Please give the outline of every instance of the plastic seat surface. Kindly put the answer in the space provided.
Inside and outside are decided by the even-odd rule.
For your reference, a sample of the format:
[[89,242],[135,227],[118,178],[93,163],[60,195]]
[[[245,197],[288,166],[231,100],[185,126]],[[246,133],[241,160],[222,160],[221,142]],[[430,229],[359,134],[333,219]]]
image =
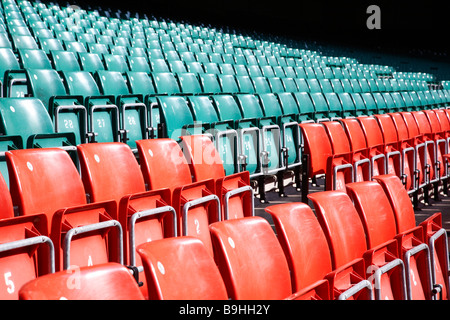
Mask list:
[[135,280],[126,267],[116,263],[109,263],[98,265],[66,270],[40,277],[27,283],[20,289],[19,296],[19,300],[145,300]]
[[192,237],[179,237],[153,241],[140,245],[138,251],[142,259],[148,283],[148,295],[150,300],[220,300],[228,298],[224,283],[217,267],[213,259],[200,240]]

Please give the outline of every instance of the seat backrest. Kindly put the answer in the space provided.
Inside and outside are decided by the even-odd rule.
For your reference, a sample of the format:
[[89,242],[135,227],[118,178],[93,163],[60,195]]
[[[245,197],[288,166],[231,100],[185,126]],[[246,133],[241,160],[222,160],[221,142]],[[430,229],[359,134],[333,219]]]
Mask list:
[[425,110],[422,112],[424,112],[430,124],[432,132],[434,133],[438,133],[445,130],[442,129],[441,123],[439,119],[438,114],[434,111],[436,110]]
[[199,181],[213,178],[214,179],[222,178],[225,175],[222,160],[211,139],[205,135],[189,135],[181,137],[181,146],[186,159],[192,174],[194,181]]
[[159,107],[160,115],[160,121],[165,124],[165,128],[166,132],[162,136],[165,137],[177,140],[182,133],[182,128],[188,125],[192,125],[194,122],[193,116],[190,110],[185,97],[177,96],[158,96]]
[[332,269],[330,253],[326,238],[320,225],[311,208],[306,203],[288,203],[284,204],[272,205],[265,209],[271,216],[275,225],[277,236],[284,251],[290,268],[294,293],[324,278]]
[[138,94],[147,95],[156,93],[155,87],[151,78],[148,73],[139,71],[130,71],[126,73],[129,86],[132,94]]
[[397,132],[398,136],[398,140],[401,141],[406,140],[410,138],[408,128],[404,119],[400,113],[396,112],[392,113],[389,113],[395,125]]
[[350,144],[349,140],[342,125],[339,121],[326,121],[322,123],[325,128],[331,143],[333,154],[337,154],[348,153],[351,151]]
[[228,298],[225,286],[219,271],[213,259],[200,240],[192,237],[177,237],[153,241],[140,245],[137,249],[143,263],[144,269],[148,283],[148,295],[150,300],[220,300]]
[[214,223],[210,226],[211,236],[215,253],[215,259],[224,280],[229,297],[236,300],[249,299],[263,299],[267,300],[287,298],[291,293],[291,283],[288,265],[281,246],[267,220],[261,217],[249,217],[245,218],[228,220]]
[[149,139],[136,141],[139,154],[140,166],[144,180],[150,190],[154,190],[162,188],[169,188],[173,191],[177,187],[192,183],[191,175],[188,164],[179,145],[175,140],[167,138],[161,138],[157,139]]
[[429,134],[433,132],[431,125],[424,111],[413,111],[415,112],[411,112],[411,113],[415,119],[418,127],[419,129],[419,133],[422,134]]
[[320,124],[316,123],[304,123],[300,125],[303,136],[304,148],[304,152],[310,156],[309,163],[310,173],[310,177],[314,176],[318,174],[322,174],[326,172],[327,164],[327,158],[333,154],[331,144],[327,134],[324,127]]
[[420,134],[420,129],[412,113],[410,112],[402,112],[400,113],[404,120],[408,130],[409,137],[412,138],[419,136],[421,133]]
[[128,88],[124,78],[121,72],[117,71],[113,71],[99,70],[96,75],[97,82],[101,91],[105,95],[111,95],[116,96],[121,95],[125,95],[129,94]]
[[238,120],[242,118],[241,112],[237,103],[234,99],[232,95],[217,95],[212,97],[218,113],[220,120],[224,121],[227,120]]
[[50,114],[53,114],[53,110],[52,110],[49,102],[51,97],[58,96],[66,96],[66,90],[62,81],[57,71],[53,69],[27,69],[27,79],[30,84],[32,96],[40,99]]
[[94,202],[114,200],[118,203],[123,196],[145,191],[145,185],[139,165],[134,155],[129,146],[123,143],[118,142],[114,143],[91,143],[78,145],[77,148],[82,179],[86,191],[90,196],[90,200]]
[[24,147],[27,143],[28,137],[33,134],[48,133],[53,133],[54,131],[53,124],[49,114],[41,101],[37,98],[4,98],[0,100],[0,110],[1,114],[0,129],[3,134],[8,135],[20,135],[22,138]]
[[312,202],[318,219],[321,226],[324,231],[331,253],[333,270],[357,258],[361,258],[367,249],[364,228],[357,212],[351,200],[347,194],[341,191],[325,191],[321,192],[311,193],[307,196]]
[[56,148],[50,148],[46,149],[32,149],[14,150],[6,152],[6,157],[8,168],[10,175],[10,190],[13,204],[18,207],[20,215],[29,215],[38,213],[42,213],[46,214],[50,225],[54,213],[59,209],[74,206],[86,204],[86,197],[82,182],[76,167],[69,155],[66,151]]
[[252,94],[239,94],[235,96],[237,97],[236,98],[239,103],[244,118],[249,119],[258,119],[264,117],[264,114],[262,109],[256,96]]
[[366,235],[367,245],[368,248],[373,248],[385,242],[393,239],[397,233],[395,220],[393,211],[388,199],[382,187],[377,182],[369,181],[350,183],[346,185],[346,190],[353,202],[358,212],[364,227]]
[[342,122],[344,126],[345,132],[347,133],[352,151],[359,151],[364,149],[368,147],[366,142],[364,133],[362,128],[360,124],[356,118],[348,118],[346,119],[341,119]]
[[22,287],[19,292],[19,299],[22,300],[142,300],[144,299],[137,283],[126,267],[117,263],[110,263],[65,270],[39,277],[31,281]]
[[398,137],[397,130],[392,118],[387,114],[380,114],[374,116],[377,120],[382,132],[383,136],[383,140],[385,144],[389,144],[393,143],[398,142]]
[[383,145],[384,142],[382,133],[379,125],[377,121],[374,117],[359,117],[358,119],[360,123],[366,138],[366,140],[368,147],[373,147],[381,145]]
[[193,114],[196,121],[199,121],[205,123],[213,123],[219,121],[218,115],[214,107],[213,102],[210,97],[202,95],[197,96],[193,95],[188,97],[189,104]]
[[47,55],[43,50],[39,49],[27,49],[19,49],[19,56],[22,63],[23,68],[28,69],[52,69],[51,63]]
[[100,91],[97,84],[94,79],[91,73],[87,71],[66,71],[62,73],[64,80],[64,82],[67,88],[69,94],[74,95],[80,95],[84,97],[95,96],[100,96]]
[[390,174],[388,175],[383,175],[375,176],[374,179],[376,181],[381,185],[385,193],[391,204],[395,216],[397,228],[397,232],[400,233],[411,229],[415,227],[416,223],[414,211],[410,198],[403,184],[400,179],[395,175]]

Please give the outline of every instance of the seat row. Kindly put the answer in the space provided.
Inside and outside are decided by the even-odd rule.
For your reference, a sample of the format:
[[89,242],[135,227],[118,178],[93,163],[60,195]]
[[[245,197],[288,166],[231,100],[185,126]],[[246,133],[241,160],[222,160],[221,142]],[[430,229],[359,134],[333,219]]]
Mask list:
[[[192,237],[171,237],[143,243],[138,248],[148,282],[148,298],[153,299],[194,299],[271,300],[277,299],[300,300],[427,300],[448,299],[449,280],[447,239],[438,212],[416,227],[412,206],[400,180],[395,175],[381,175],[375,181],[351,183],[347,187],[348,194],[341,191],[328,191],[318,192],[310,195],[316,211],[316,216],[310,207],[303,203],[292,203],[269,206],[265,209],[274,219],[276,234],[267,221],[260,217],[247,217],[215,222],[208,227],[213,247],[213,254],[209,253],[201,241]],[[19,292],[22,299],[58,299],[62,296],[69,299],[123,299],[121,292],[113,295],[120,283],[104,285],[104,289],[90,290],[92,283],[82,282],[83,287],[73,294],[66,284],[68,271],[40,277],[24,285]],[[111,264],[81,269],[83,277],[91,272],[94,276],[99,269],[112,269],[119,274],[119,267]],[[139,296],[137,287],[128,274],[126,288],[135,292],[130,297]],[[112,277],[114,273],[110,271],[102,277]],[[375,209],[373,200],[378,204]]]
[[[414,196],[414,205],[418,205],[417,199],[418,193],[423,191],[426,203],[428,200],[428,189],[434,186],[434,195],[438,198],[438,188],[442,184],[447,193],[448,165],[448,136],[450,125],[447,109],[433,109],[429,110],[378,114],[367,117],[358,117],[319,123],[310,123],[300,124],[304,145],[303,175],[312,178],[319,174],[325,174],[326,190],[345,189],[346,183],[357,181],[367,181],[380,174],[392,173],[398,176],[403,182],[408,192]],[[304,202],[308,192],[308,182],[306,178],[302,187]]]
[[75,266],[81,267],[109,262],[115,262],[129,266],[140,281],[145,295],[146,282],[142,272],[142,264],[135,249],[140,243],[165,237],[188,236],[198,237],[210,254],[213,250],[207,226],[212,222],[254,215],[253,202],[253,191],[249,184],[248,172],[225,176],[222,163],[210,139],[205,136],[186,136],[181,144],[169,139],[140,140],[139,145],[139,163],[129,147],[122,143],[106,143],[86,144],[78,146],[80,172],[66,151],[56,148],[45,148],[10,151],[6,153],[10,184],[9,192],[5,182],[1,178],[1,193],[2,207],[0,225],[2,237],[2,256],[1,269],[8,281],[0,296],[5,299],[17,298],[18,289],[27,281],[34,277]]

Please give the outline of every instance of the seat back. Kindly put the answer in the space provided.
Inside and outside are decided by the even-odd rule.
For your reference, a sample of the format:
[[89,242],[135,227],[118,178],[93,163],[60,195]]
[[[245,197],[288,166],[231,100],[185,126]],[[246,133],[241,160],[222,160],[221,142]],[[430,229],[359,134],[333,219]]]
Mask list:
[[307,287],[315,282],[324,278],[332,269],[330,253],[327,241],[319,223],[312,210],[307,204],[301,203],[288,203],[286,204],[271,205],[264,210],[271,215],[274,222],[278,238],[286,256],[291,273],[293,293]]
[[154,190],[162,188],[169,188],[172,192],[175,188],[192,183],[191,173],[187,162],[179,145],[175,140],[167,138],[160,138],[158,139],[153,139],[139,140],[136,142],[139,154],[140,166],[144,180],[150,190]]
[[366,235],[367,245],[368,248],[373,248],[385,242],[393,239],[397,233],[397,228],[392,208],[386,195],[382,188],[377,182],[369,181],[351,183],[346,185],[346,190],[353,202],[358,212],[364,227]]
[[364,133],[360,124],[356,118],[350,118],[346,119],[341,120],[344,126],[344,128],[348,136],[352,152],[353,151],[359,151],[363,150],[367,148],[367,144],[365,138]]
[[240,219],[234,219],[215,223],[210,226],[212,240],[215,253],[215,259],[224,280],[229,297],[236,300],[249,299],[263,299],[267,300],[287,298],[291,293],[291,283],[288,265],[282,249],[276,237],[267,220],[260,217],[248,217]]
[[313,203],[317,217],[321,226],[324,231],[329,246],[331,251],[333,270],[357,258],[361,258],[367,249],[364,228],[357,212],[349,196],[343,192],[339,191],[326,191],[308,194],[308,197]]
[[401,233],[411,229],[415,227],[416,225],[414,209],[411,203],[410,197],[401,181],[397,176],[393,175],[380,175],[373,178],[380,184],[389,200],[395,215],[397,229],[397,233]]
[[129,146],[123,143],[91,143],[87,144],[80,144],[77,148],[80,164],[80,169],[84,187],[92,202],[115,200],[118,204],[122,197],[126,195],[145,191],[145,186],[139,165]]
[[70,269],[43,276],[31,281],[22,287],[19,292],[19,299],[22,300],[142,300],[144,299],[135,280],[125,266],[113,262],[105,264],[82,267],[75,269]]
[[85,191],[79,174],[75,165],[67,152],[61,149],[53,148],[35,149],[13,150],[6,153],[7,164],[10,175],[10,190],[13,204],[18,207],[20,215],[27,215],[39,213],[43,213],[47,216],[49,224],[49,231],[53,215],[58,210],[62,208],[86,204],[86,200]]
[[148,280],[148,297],[152,300],[218,300],[227,299],[227,294],[225,286],[219,271],[213,259],[200,240],[192,237],[178,237],[152,241],[138,246],[138,251],[143,263],[145,275]]
[[303,134],[304,150],[304,154],[309,155],[309,177],[312,177],[318,174],[323,174],[326,172],[327,164],[327,158],[332,155],[332,148],[331,144],[324,127],[320,124],[314,123],[304,123],[299,125]]
[[378,124],[377,120],[373,117],[361,117],[357,119],[360,123],[366,138],[366,140],[368,147],[374,147],[382,145],[384,144],[382,132],[379,125]]

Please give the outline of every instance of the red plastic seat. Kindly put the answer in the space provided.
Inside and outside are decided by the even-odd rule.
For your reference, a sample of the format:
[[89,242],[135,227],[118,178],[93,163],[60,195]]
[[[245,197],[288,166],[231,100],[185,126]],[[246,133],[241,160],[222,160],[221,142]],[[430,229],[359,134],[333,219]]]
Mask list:
[[215,193],[223,203],[222,212],[222,219],[235,218],[239,218],[254,215],[253,202],[253,190],[250,185],[250,175],[248,171],[244,171],[226,176],[222,161],[211,139],[205,135],[180,136],[181,141],[180,143],[184,154],[186,158],[194,181],[200,181],[208,179],[214,179],[215,183]]
[[138,247],[138,251],[143,263],[146,276],[148,280],[148,297],[152,300],[217,300],[228,299],[225,286],[219,271],[213,259],[203,244],[199,239],[192,237],[177,237],[158,240],[143,244]]
[[146,176],[149,182],[149,187],[169,188],[172,192],[171,197],[171,204],[177,214],[177,235],[194,235],[202,240],[212,254],[212,249],[208,226],[210,223],[221,220],[220,200],[215,194],[215,183],[213,179],[204,180],[196,182],[192,182],[188,165],[180,147],[176,141],[171,139],[152,139],[150,140],[141,140],[137,141],[137,146],[139,151],[141,166],[141,170],[145,171],[144,176]]
[[308,179],[314,179],[319,175],[325,175],[325,190],[341,189],[345,188],[345,182],[353,182],[353,170],[352,157],[351,153],[342,154],[333,151],[333,146],[337,147],[342,144],[336,143],[332,143],[323,124],[315,123],[302,123],[300,126],[303,138],[304,145],[302,153],[303,153],[302,168],[303,172],[302,187],[302,201],[306,203],[309,190],[309,184]]
[[[428,244],[434,267],[432,270],[433,281],[434,285],[438,284],[442,286],[442,295],[444,299],[448,299],[449,290],[448,273],[448,251],[446,231],[442,227],[442,214],[438,211],[420,224],[423,229],[423,241]],[[374,178],[383,188],[392,206],[395,216],[398,234],[416,227],[415,213],[408,194],[400,181],[396,176],[390,175],[383,175]]]
[[42,148],[7,151],[6,156],[10,177],[11,194],[13,202],[18,208],[19,213],[26,216],[36,213],[44,213],[47,217],[51,239],[55,247],[55,270],[67,269],[72,264],[80,266],[111,262],[123,262],[122,249],[121,226],[116,219],[117,207],[114,201],[86,204],[86,198],[82,182],[74,163],[66,151],[55,148]]
[[[267,207],[266,211],[271,214],[276,228],[278,238],[286,256],[291,273],[293,292],[297,292],[296,299],[301,295],[312,299],[318,294],[321,299],[331,298],[336,299],[341,297],[356,299],[370,299],[372,295],[371,284],[365,278],[364,260],[360,258],[353,261],[336,270],[332,270],[332,265],[329,247],[323,231],[312,210],[309,206],[303,203],[287,203]],[[321,291],[325,278],[329,292],[325,296]],[[355,289],[358,285],[360,290],[356,290],[350,295],[347,290],[351,288]]]
[[345,163],[350,162],[352,165],[352,178],[348,177],[349,171],[348,169],[346,173],[342,172],[337,172],[337,175],[341,175],[346,174],[345,178],[341,178],[339,188],[327,188],[327,190],[341,190],[345,191],[345,185],[341,185],[344,183],[348,183],[352,182],[356,179],[360,180],[369,179],[371,175],[371,166],[367,150],[365,149],[353,151],[348,137],[341,122],[337,121],[328,121],[323,123],[333,148],[333,161],[336,161]]
[[[146,191],[144,180],[138,163],[130,147],[124,143],[117,142],[113,143],[94,143],[78,145],[78,152],[82,177],[85,188],[93,202],[112,200],[118,205],[118,218],[123,230],[124,253],[125,263],[138,267],[143,266],[135,250],[138,245],[144,242],[177,235],[175,217],[176,213],[170,204],[170,189],[162,189]],[[142,289],[146,294],[145,278]]]
[[211,236],[213,242],[216,262],[226,286],[229,298],[236,300],[276,300],[285,299],[291,296],[291,282],[288,265],[282,249],[276,237],[267,220],[260,217],[246,217],[239,219],[232,219],[214,223],[210,226]]
[[43,276],[40,277],[27,283],[20,289],[19,294],[20,300],[144,300],[139,288],[135,280],[125,266],[112,262],[106,264],[70,269]]
[[9,218],[0,220],[0,272],[5,280],[0,283],[0,299],[5,300],[18,299],[19,290],[23,284],[31,280],[49,273],[53,273],[55,269],[54,252],[54,247],[52,242],[48,236],[47,221],[45,214],[38,214],[25,216]]
[[376,299],[406,299],[406,293],[404,269],[403,263],[398,257],[398,253],[397,242],[394,240],[384,243],[376,247],[368,247],[366,241],[366,234],[361,220],[357,211],[348,195],[341,191],[327,191],[323,192],[312,193],[308,196],[311,200],[315,208],[317,217],[326,237],[331,251],[332,263],[334,269],[338,268],[355,259],[363,258],[365,262],[366,278],[372,280]]
[[381,185],[372,181],[354,183],[347,185],[347,191],[353,201],[358,212],[366,232],[368,247],[374,247],[382,244],[394,238],[398,240],[399,251],[405,265],[405,271],[407,286],[408,299],[419,300],[428,299],[432,299],[432,292],[430,262],[429,248],[423,241],[423,231],[421,227],[414,228],[398,234],[396,228],[396,223],[393,210],[387,197]]
[[380,145],[368,145],[365,134],[359,120],[355,118],[340,119],[342,123],[349,140],[350,148],[354,155],[354,162],[359,163],[364,166],[368,166],[370,168],[363,171],[358,164],[358,169],[355,173],[355,181],[369,181],[373,175],[376,175],[385,170],[385,159],[383,151]]

